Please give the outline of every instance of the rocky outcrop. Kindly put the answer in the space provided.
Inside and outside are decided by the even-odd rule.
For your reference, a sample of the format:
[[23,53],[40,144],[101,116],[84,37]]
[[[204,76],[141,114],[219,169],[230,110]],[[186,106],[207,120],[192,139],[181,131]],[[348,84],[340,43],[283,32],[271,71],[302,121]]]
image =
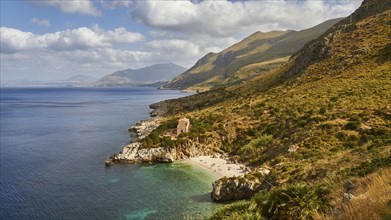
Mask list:
[[244,177],[232,177],[228,178],[224,177],[216,181],[212,184],[213,188],[211,196],[214,201],[227,201],[232,200],[249,199],[255,194],[262,190],[266,190],[269,186],[265,181],[260,181],[257,179],[248,179]]
[[173,146],[167,147],[163,146],[154,148],[147,148],[143,146],[141,142],[135,142],[130,144],[123,148],[121,152],[113,155],[106,160],[106,165],[112,165],[116,163],[154,163],[152,162],[169,163],[175,161],[175,160],[186,159],[193,157],[208,155],[212,154],[207,145],[196,142],[194,141],[188,140],[185,142],[180,143],[172,147]]
[[110,166],[116,163],[154,163],[152,162],[169,163],[175,161],[175,160],[186,159],[193,157],[209,155],[213,154],[211,149],[217,145],[217,142],[209,138],[197,138],[193,140],[189,139],[179,141],[169,146],[160,145],[162,146],[152,148],[146,147],[140,141],[148,135],[160,125],[160,118],[152,118],[154,119],[140,121],[128,130],[134,133],[134,142],[124,147],[122,151],[111,156],[106,161],[106,166]]
[[134,134],[134,141],[136,141],[140,140],[144,138],[149,134],[161,124],[160,122],[161,122],[159,117],[155,117],[155,118],[147,120],[143,120],[137,123],[133,126],[128,129],[128,130]]
[[152,110],[150,113],[151,117],[156,117],[163,116],[167,113],[168,109],[168,105],[167,100],[166,101],[162,101],[155,103],[154,103],[149,106]]

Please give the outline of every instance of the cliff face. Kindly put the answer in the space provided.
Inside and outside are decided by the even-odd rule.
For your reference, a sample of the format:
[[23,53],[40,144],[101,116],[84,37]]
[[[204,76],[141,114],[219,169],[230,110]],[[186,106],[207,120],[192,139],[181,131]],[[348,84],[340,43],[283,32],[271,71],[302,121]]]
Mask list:
[[213,154],[211,147],[205,144],[201,144],[197,142],[194,142],[189,140],[189,141],[173,147],[172,146],[168,147],[163,146],[154,148],[145,148],[141,142],[135,142],[124,147],[121,152],[110,157],[111,162],[118,163],[146,163],[159,162],[168,163],[172,162],[176,160],[187,159],[191,157],[195,157],[200,156],[209,155]]

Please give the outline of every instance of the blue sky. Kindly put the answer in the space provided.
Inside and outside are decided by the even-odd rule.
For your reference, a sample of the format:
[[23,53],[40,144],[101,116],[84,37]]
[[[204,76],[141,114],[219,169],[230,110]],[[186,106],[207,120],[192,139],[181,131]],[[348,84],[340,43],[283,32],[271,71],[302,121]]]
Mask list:
[[189,68],[200,58],[209,52],[218,52],[256,31],[286,30],[288,29],[299,30],[311,27],[328,19],[347,16],[360,6],[361,1],[333,0],[329,1],[315,0],[286,1],[282,0],[266,1],[185,1],[113,0],[109,1],[97,0],[42,0],[38,1],[8,0],[1,0],[1,82],[22,79],[39,80],[57,80],[80,74],[98,77],[126,68],[137,68],[158,63],[171,62]]

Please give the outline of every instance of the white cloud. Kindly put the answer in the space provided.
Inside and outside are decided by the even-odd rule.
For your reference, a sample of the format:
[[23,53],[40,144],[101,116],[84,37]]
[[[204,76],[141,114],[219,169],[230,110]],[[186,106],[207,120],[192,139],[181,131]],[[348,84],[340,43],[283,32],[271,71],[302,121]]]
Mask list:
[[69,50],[82,50],[90,48],[107,48],[112,47],[117,44],[130,44],[135,42],[144,41],[144,36],[138,33],[129,32],[124,28],[118,28],[113,30],[105,31],[96,25],[91,28],[82,27],[75,29],[68,29],[68,30],[51,33],[47,33],[42,35],[38,35],[28,32],[24,32],[17,29],[2,27],[0,28],[1,38],[1,53],[13,53],[19,51],[35,49],[47,49],[56,51]]
[[153,59],[154,53],[145,51],[117,49],[123,44],[128,45],[145,40],[142,34],[129,32],[124,28],[119,28],[112,30],[103,30],[96,25],[90,28],[85,27],[40,35],[11,28],[3,27],[0,28],[1,42],[1,65],[2,79],[28,78],[61,79],[64,75],[79,74],[83,74],[101,76],[122,69],[131,67],[142,67],[151,63]]
[[82,74],[100,77],[118,70],[125,69],[130,67],[135,68],[140,68],[151,64],[154,54],[149,52],[123,50],[108,48],[90,48],[86,50],[64,51],[38,50],[32,50],[9,54],[0,54],[1,70],[1,78],[6,81],[18,79],[54,80],[66,78],[72,75]]
[[123,27],[117,28],[112,31],[111,30],[107,31],[105,31],[102,29],[96,24],[92,26],[92,30],[95,32],[104,36],[104,40],[108,42],[117,43],[124,43],[122,44],[128,43],[132,43],[144,40],[144,36],[138,33],[130,32],[129,32],[124,28]]
[[243,1],[231,2],[226,0],[194,2],[188,1],[176,1],[168,3],[164,1],[146,1],[134,1],[129,13],[135,21],[140,22],[155,28],[189,34],[202,34],[217,37],[226,37],[235,35],[237,33],[244,33],[249,34],[257,30],[268,31],[275,29],[301,29],[308,28],[328,19],[346,16],[359,6],[360,1],[334,1],[332,2],[324,1]]
[[129,7],[131,3],[131,0],[100,0],[101,5],[105,8],[109,9],[113,9],[119,7]]
[[192,42],[186,40],[176,39],[171,39],[169,40],[156,40],[146,43],[146,48],[154,50],[152,51],[157,51],[163,56],[171,58],[176,58],[181,56],[184,57],[191,57],[198,56],[200,50],[199,46]]
[[42,1],[36,0],[31,1],[36,4],[46,6],[50,6],[58,8],[63,12],[66,13],[77,13],[87,15],[97,16],[101,15],[101,11],[98,10],[94,5],[92,1],[88,0],[46,0]]
[[42,26],[50,27],[51,25],[49,20],[45,19],[40,19],[33,17],[35,18],[33,18],[29,21],[33,24],[36,24]]

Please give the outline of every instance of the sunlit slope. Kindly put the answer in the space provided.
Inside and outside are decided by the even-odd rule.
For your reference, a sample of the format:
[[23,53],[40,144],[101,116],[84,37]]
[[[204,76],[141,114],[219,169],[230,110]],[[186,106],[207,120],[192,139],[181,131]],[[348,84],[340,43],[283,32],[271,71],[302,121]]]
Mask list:
[[[381,167],[391,166],[391,54],[390,3],[373,4],[377,1],[366,1],[366,5],[358,10],[350,17],[337,24],[320,37],[309,43],[294,55],[289,62],[280,68],[270,71],[242,84],[214,90],[176,100],[166,101],[169,118],[184,114],[201,125],[202,129],[190,132],[188,136],[206,136],[220,141],[220,150],[227,152],[254,167],[263,166],[273,167],[271,175],[276,183],[292,182],[297,180],[320,181],[326,176],[333,178],[352,175],[365,175]],[[283,162],[284,168],[274,166]]]
[[[187,71],[176,77],[162,88],[181,89],[208,89],[212,87],[241,82],[268,71],[285,62],[288,57],[301,48],[307,42],[314,39],[320,35],[334,24],[341,19],[333,19],[311,28],[300,31],[274,31],[265,33],[261,32],[256,32],[248,37],[224,50],[219,53],[210,53],[198,60],[196,64]],[[254,71],[247,71],[236,74],[237,71],[251,64],[257,63],[267,63],[267,65],[260,64]]]

